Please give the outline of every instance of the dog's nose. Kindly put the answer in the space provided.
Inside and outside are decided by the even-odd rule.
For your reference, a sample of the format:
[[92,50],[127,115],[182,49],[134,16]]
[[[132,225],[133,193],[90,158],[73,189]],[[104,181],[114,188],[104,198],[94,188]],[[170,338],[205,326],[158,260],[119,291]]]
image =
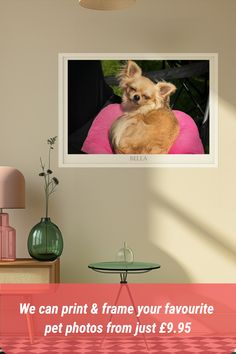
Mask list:
[[140,96],[138,95],[134,95],[133,98],[134,101],[138,102],[140,100]]

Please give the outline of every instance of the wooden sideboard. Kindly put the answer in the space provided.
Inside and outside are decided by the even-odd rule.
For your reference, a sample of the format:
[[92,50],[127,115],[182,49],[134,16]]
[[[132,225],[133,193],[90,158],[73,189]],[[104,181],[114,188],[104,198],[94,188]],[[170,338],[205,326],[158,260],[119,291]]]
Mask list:
[[29,258],[20,258],[13,261],[0,261],[0,283],[32,283],[30,284],[39,283],[60,283],[60,260],[59,258],[54,261],[39,261]]

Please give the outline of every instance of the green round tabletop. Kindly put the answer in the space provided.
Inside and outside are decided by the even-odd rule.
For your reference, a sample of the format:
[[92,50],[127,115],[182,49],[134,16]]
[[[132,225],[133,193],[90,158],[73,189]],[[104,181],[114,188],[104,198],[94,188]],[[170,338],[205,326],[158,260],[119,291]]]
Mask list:
[[92,263],[88,265],[88,267],[94,270],[109,271],[115,271],[119,272],[126,271],[130,272],[141,271],[150,271],[154,269],[157,269],[161,267],[160,265],[156,263],[140,262],[129,262],[131,263],[125,262],[119,262],[111,261],[109,262],[104,262]]

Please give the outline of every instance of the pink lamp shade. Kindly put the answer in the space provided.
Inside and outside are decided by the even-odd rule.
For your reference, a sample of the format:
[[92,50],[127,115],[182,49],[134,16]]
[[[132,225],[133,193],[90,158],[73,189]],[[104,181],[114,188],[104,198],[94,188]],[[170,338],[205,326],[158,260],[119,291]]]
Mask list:
[[3,213],[1,209],[20,208],[25,208],[25,182],[24,177],[21,172],[14,168],[6,166],[0,166],[0,261],[14,261],[16,258],[16,230],[9,225],[9,217],[7,213]]
[[25,208],[25,181],[24,177],[21,172],[16,169],[12,167],[4,166],[0,166],[0,208],[5,209],[12,209]]

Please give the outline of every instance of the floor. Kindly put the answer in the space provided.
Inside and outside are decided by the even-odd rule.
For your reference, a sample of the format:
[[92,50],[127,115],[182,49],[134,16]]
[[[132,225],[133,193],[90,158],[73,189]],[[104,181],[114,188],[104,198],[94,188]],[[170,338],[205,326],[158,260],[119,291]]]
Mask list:
[[2,348],[6,354],[40,354],[63,353],[68,354],[72,353],[91,354],[116,354],[123,353],[127,354],[131,353],[136,354],[145,354],[151,353],[155,354],[178,353],[182,354],[201,353],[205,354],[210,353],[221,354],[219,353],[231,354],[236,346],[236,337],[216,337],[204,338],[206,337],[182,338],[171,337],[165,338],[158,338],[148,339],[149,352],[143,339],[106,339],[101,347],[101,340],[95,339],[67,339],[63,340],[59,339],[51,339],[35,340],[34,344],[30,345],[29,340],[25,338],[15,337],[3,338],[0,342]]

